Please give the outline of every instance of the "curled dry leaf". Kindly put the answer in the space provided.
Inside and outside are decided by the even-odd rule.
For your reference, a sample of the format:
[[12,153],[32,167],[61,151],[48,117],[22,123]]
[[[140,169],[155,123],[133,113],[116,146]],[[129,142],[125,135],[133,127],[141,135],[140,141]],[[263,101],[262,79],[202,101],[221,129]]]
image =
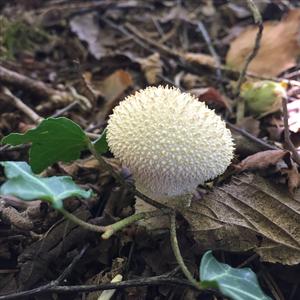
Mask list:
[[286,156],[290,155],[288,151],[278,149],[280,150],[268,150],[256,153],[250,156],[249,156],[240,162],[239,164],[235,166],[237,170],[241,171],[255,169],[264,169],[268,167],[277,163]]
[[257,137],[259,135],[260,131],[260,122],[252,116],[247,116],[249,117],[245,117],[240,120],[237,125],[238,125],[239,129],[240,128]]
[[189,92],[197,97],[200,101],[208,103],[218,107],[225,108],[229,110],[231,110],[231,104],[227,98],[225,96],[221,95],[219,91],[212,87],[207,87],[209,88],[203,88],[191,89]]
[[[249,66],[248,71],[256,74],[268,76],[276,76],[285,70],[296,65],[296,61],[297,57],[300,53],[299,33],[300,31],[300,9],[295,9],[290,11],[284,19],[279,22],[268,21],[264,23],[264,29],[262,38],[260,48],[255,58],[251,62]],[[231,43],[229,51],[226,58],[226,63],[231,67],[240,70],[245,65],[245,60],[252,51],[258,27],[250,26]]]
[[248,174],[233,178],[230,184],[219,188],[215,188],[212,192],[208,194],[200,201],[192,201],[191,207],[185,209],[182,214],[189,223],[191,234],[192,234],[202,250],[215,249],[220,249],[228,251],[244,251],[253,250],[258,253],[263,261],[292,265],[300,263],[300,196],[292,198],[287,194],[285,189],[275,185],[268,180],[253,174]]
[[97,19],[97,14],[93,12],[94,13],[90,13],[73,17],[70,21],[70,26],[72,31],[78,36],[80,40],[85,41],[88,45],[89,50],[92,55],[97,59],[101,58],[102,56],[106,54],[106,50],[103,46],[102,41],[102,37],[100,31],[99,25]]
[[290,131],[296,133],[300,132],[300,99],[296,99],[291,102],[290,101],[287,105],[289,117],[288,122]]
[[162,75],[162,66],[163,66],[159,53],[155,53],[145,58],[140,58],[136,60],[140,63],[141,68],[145,75],[147,82],[152,85],[156,84],[160,81],[159,76]]
[[216,63],[215,59],[211,56],[206,54],[196,53],[192,53],[188,52],[188,53],[183,54],[183,58],[188,61],[188,62],[202,65],[215,66],[216,64]]
[[300,174],[299,174],[297,166],[294,164],[293,163],[292,168],[288,169],[282,169],[281,172],[282,173],[287,175],[288,187],[290,194],[293,194],[295,191],[300,185]]
[[94,89],[97,89],[106,100],[103,108],[98,113],[96,118],[99,123],[101,119],[103,122],[107,116],[112,110],[126,90],[133,85],[133,80],[131,74],[121,69],[116,71],[102,81],[100,82],[94,82],[93,85]]
[[102,81],[97,84],[97,88],[101,91],[101,93],[105,98],[107,102],[112,102],[114,101],[122,95],[129,87],[133,85],[133,81],[131,76],[128,72],[121,69],[116,71]]

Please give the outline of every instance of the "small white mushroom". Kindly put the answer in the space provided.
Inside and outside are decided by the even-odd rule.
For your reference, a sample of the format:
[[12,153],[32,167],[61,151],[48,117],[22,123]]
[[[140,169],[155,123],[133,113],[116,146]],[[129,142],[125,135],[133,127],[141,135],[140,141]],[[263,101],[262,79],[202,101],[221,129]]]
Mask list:
[[234,145],[230,131],[226,127],[224,121],[203,103],[198,101],[195,97],[187,93],[182,93],[178,88],[160,87],[149,87],[128,97],[115,108],[108,121],[107,134],[108,145],[113,154],[126,166],[132,171],[137,189],[146,195],[154,199],[183,196],[192,193],[198,185],[223,173],[230,163],[233,157]]

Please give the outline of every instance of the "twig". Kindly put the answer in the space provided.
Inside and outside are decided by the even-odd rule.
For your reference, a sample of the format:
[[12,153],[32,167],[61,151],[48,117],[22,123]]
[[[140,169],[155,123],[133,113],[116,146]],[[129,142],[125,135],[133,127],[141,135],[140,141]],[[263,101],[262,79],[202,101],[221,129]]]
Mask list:
[[213,45],[210,37],[202,21],[200,20],[201,21],[197,21],[197,27],[198,31],[200,31],[208,47],[209,51],[214,58],[216,63],[216,75],[221,87],[222,87],[221,82],[222,82],[221,78],[222,80],[221,64],[220,59]]
[[31,79],[31,78],[13,71],[7,69],[0,65],[0,82],[6,84],[12,85],[29,91],[43,98],[49,99],[55,103],[68,103],[77,100],[81,107],[86,110],[90,108],[91,106],[88,99],[82,95],[78,94],[76,90],[72,87],[68,87],[70,92],[57,90],[52,88],[48,86],[43,82],[38,80]]
[[231,129],[237,132],[241,135],[252,141],[261,146],[265,148],[266,149],[274,150],[278,150],[279,148],[275,146],[269,144],[263,141],[263,140],[256,137],[243,129],[240,128],[232,124],[227,121],[226,120],[226,125]]
[[101,20],[103,21],[112,28],[120,32],[124,35],[130,38],[137,44],[146,50],[149,51],[149,46],[138,39],[122,26],[114,23],[114,22],[110,20],[103,16],[100,16]]
[[[145,36],[135,28],[134,35],[132,34],[122,26],[106,18],[102,17],[101,18],[104,22],[112,28],[118,31],[124,35],[131,38],[134,42],[152,53],[156,52],[147,46],[149,45],[158,50],[163,54],[169,54],[174,57],[178,59],[181,66],[188,68],[190,72],[195,74],[199,74],[197,67],[201,66],[211,70],[215,70],[217,66],[210,64],[200,63],[199,61],[191,63],[187,61],[185,57],[180,52],[174,51],[167,46],[158,44],[155,40]],[[285,82],[292,86],[300,86],[300,82],[295,80],[288,80],[284,78],[279,78],[268,76],[263,76],[246,71],[245,77],[254,78],[260,80],[268,80],[278,82]],[[219,67],[222,72],[231,79],[236,80],[240,77],[241,73],[240,71],[232,69],[224,65],[220,65]],[[194,68],[190,67],[194,65]]]
[[235,96],[238,97],[240,93],[240,89],[246,75],[248,67],[251,62],[255,57],[259,49],[263,31],[263,24],[262,17],[258,9],[253,0],[246,0],[248,6],[252,13],[254,20],[258,27],[258,31],[256,35],[254,47],[249,55],[246,59],[244,66],[241,71],[240,74],[235,90]]
[[41,117],[36,113],[29,107],[20,99],[11,93],[11,92],[8,88],[4,87],[2,89],[4,95],[10,100],[11,100],[15,107],[22,111],[24,113],[36,124],[40,122],[43,118]]
[[[166,54],[177,58],[182,56],[181,53],[166,46],[162,44],[158,43],[154,40],[148,37],[136,28],[136,27],[129,23],[126,23],[125,26],[128,29],[136,36],[141,40],[146,42],[150,45],[156,49],[158,49],[164,54]],[[149,50],[149,46],[147,49]]]
[[293,160],[299,165],[300,165],[300,156],[296,148],[292,142],[290,138],[289,126],[288,121],[288,116],[287,101],[288,97],[283,97],[282,100],[283,115],[284,123],[284,139],[288,147],[288,148],[292,153]]
[[13,294],[4,295],[0,296],[0,300],[5,300],[23,298],[27,296],[45,293],[49,291],[53,288],[57,286],[62,283],[62,282],[70,273],[76,264],[81,258],[84,254],[88,247],[88,245],[86,245],[80,252],[72,261],[70,264],[64,271],[56,280],[52,281],[47,284],[37,288],[35,288],[31,290],[21,292],[11,293]]
[[172,249],[176,259],[182,271],[186,277],[196,289],[201,290],[201,286],[200,282],[196,281],[193,276],[190,272],[185,264],[180,252],[180,251],[176,234],[176,215],[174,211],[170,216],[170,240]]
[[117,289],[125,289],[130,287],[149,286],[159,286],[163,285],[182,286],[194,289],[196,288],[187,280],[176,278],[171,278],[160,276],[151,277],[136,279],[114,283],[109,283],[97,285],[75,285],[71,286],[55,285],[55,281],[48,284],[31,290],[0,296],[0,300],[23,299],[26,297],[33,295],[38,295],[48,293],[64,293],[62,294],[71,293],[86,293],[95,291]]
[[13,85],[30,91],[42,97],[50,98],[58,93],[57,92],[57,91],[49,87],[41,81],[35,80],[30,78],[26,76],[13,71],[7,69],[1,66],[0,67],[0,82],[7,84]]
[[63,272],[55,281],[56,284],[54,285],[58,285],[63,282],[64,279],[71,273],[75,266],[79,261],[82,257],[86,251],[88,249],[89,245],[85,245],[81,250],[78,255],[76,255],[72,261]]
[[77,101],[75,101],[71,103],[65,107],[55,112],[51,117],[55,118],[60,116],[64,114],[78,105],[80,103]]

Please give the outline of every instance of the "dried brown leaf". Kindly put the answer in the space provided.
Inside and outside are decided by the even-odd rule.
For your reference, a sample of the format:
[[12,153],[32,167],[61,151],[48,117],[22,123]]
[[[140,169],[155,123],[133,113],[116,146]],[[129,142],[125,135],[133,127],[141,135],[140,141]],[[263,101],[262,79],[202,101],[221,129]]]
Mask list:
[[210,103],[218,107],[225,108],[229,110],[232,108],[228,99],[222,95],[221,95],[219,91],[212,87],[207,87],[209,88],[199,88],[190,90],[189,92],[197,97],[201,101],[205,102],[209,104]]
[[99,88],[102,94],[108,102],[112,102],[121,96],[129,87],[133,85],[133,81],[131,76],[128,72],[121,69],[116,71],[106,78],[101,82],[97,84],[97,88]]
[[[260,48],[255,58],[251,62],[249,66],[248,71],[261,75],[270,76],[276,76],[285,70],[296,65],[296,61],[297,57],[300,53],[299,35],[300,29],[300,9],[295,9],[290,11],[284,19],[279,22],[268,21],[264,23],[264,29],[262,38]],[[257,27],[252,26],[248,28],[231,43],[229,51],[226,58],[226,62],[229,66],[239,70],[244,66],[246,59],[252,51],[257,31]]]
[[291,131],[295,133],[300,132],[300,99],[296,99],[298,100],[293,100],[293,101],[288,103],[287,105],[289,116],[288,120],[290,132]]
[[73,17],[70,21],[70,26],[72,31],[77,35],[80,40],[85,41],[88,45],[89,50],[92,55],[97,59],[99,59],[106,54],[106,50],[103,44],[103,38],[107,39],[108,37],[101,33],[99,25],[97,19],[97,14],[94,12],[85,14]]
[[199,64],[202,65],[215,66],[216,64],[216,63],[215,59],[211,56],[206,54],[196,53],[185,53],[187,54],[183,54],[183,58],[187,60],[188,62],[193,63]]
[[249,117],[245,117],[238,122],[238,127],[241,128],[251,134],[257,137],[259,135],[260,131],[260,122],[252,116],[247,116]]
[[263,169],[267,168],[272,165],[274,165],[287,155],[289,155],[289,152],[285,150],[279,150],[281,149],[277,150],[268,150],[256,153],[250,156],[249,156],[240,162],[236,167],[239,171],[241,171],[253,169]]
[[122,96],[127,89],[133,85],[132,75],[126,71],[120,69],[116,71],[102,81],[100,82],[93,82],[93,88],[101,92],[99,93],[106,99],[104,106],[98,113],[95,119],[97,119],[97,122],[104,121],[108,115],[112,112],[113,107],[115,106]]
[[141,58],[137,60],[140,63],[142,71],[144,72],[148,84],[157,84],[160,80],[158,75],[162,75],[162,66],[163,66],[159,53],[155,53],[145,58]]
[[299,174],[297,166],[294,163],[290,169],[282,169],[281,172],[282,173],[287,175],[288,187],[290,193],[293,194],[295,191],[300,185],[300,174]]
[[268,180],[253,174],[248,174],[242,176],[236,177],[227,185],[220,188],[215,188],[212,192],[208,194],[200,201],[193,201],[191,207],[184,210],[182,214],[189,223],[191,232],[195,239],[203,250],[214,249],[222,249],[228,251],[244,251],[253,250],[258,253],[264,261],[292,265],[300,263],[300,197],[296,198],[290,197],[285,189],[275,185]]

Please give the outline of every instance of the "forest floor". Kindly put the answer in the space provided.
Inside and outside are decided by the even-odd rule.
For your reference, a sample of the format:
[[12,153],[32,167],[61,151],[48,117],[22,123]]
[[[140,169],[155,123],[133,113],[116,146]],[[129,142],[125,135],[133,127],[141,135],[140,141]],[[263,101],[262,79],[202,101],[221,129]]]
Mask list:
[[[218,260],[234,267],[250,267],[256,274],[264,292],[275,300],[300,300],[300,73],[297,60],[300,55],[300,1],[267,0],[255,1],[256,7],[247,6],[253,1],[204,0],[198,1],[172,0],[84,1],[46,0],[0,1],[0,139],[13,132],[24,132],[37,126],[44,117],[67,117],[80,125],[94,140],[104,131],[111,111],[124,97],[148,86],[169,85],[192,94],[220,114],[232,132],[236,146],[235,157],[225,174],[213,181],[197,188],[192,203],[192,209],[177,217],[177,234],[182,255],[191,273],[197,278],[201,259],[206,250],[212,250]],[[107,240],[64,219],[61,214],[43,201],[24,202],[16,197],[0,196],[0,299],[98,299],[100,293],[95,286],[103,286],[120,274],[125,285],[118,287],[112,299],[226,299],[214,291],[197,291],[186,283],[171,249],[167,217],[131,224]],[[89,200],[67,199],[63,205],[79,217],[104,226],[144,209],[143,203],[135,203],[135,196],[125,187],[119,184],[110,173],[100,167],[97,160],[84,151],[79,159],[71,163],[58,162],[44,171],[43,176],[69,175],[80,187],[93,190],[93,195]],[[0,161],[28,161],[28,146],[14,146],[0,145]],[[105,157],[119,175],[126,172],[110,152]],[[1,168],[0,184],[7,180]],[[63,294],[63,286],[74,286]],[[18,296],[17,291],[30,291]]]

